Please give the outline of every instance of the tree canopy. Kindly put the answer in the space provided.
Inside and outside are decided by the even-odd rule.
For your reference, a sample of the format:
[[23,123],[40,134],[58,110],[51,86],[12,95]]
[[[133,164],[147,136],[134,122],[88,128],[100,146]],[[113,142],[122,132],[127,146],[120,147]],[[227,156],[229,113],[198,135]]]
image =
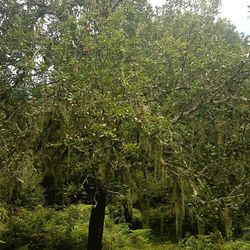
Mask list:
[[242,233],[242,225],[249,223],[249,214],[250,108],[250,81],[249,42],[248,37],[238,33],[233,25],[218,17],[220,0],[168,0],[162,8],[153,9],[146,0],[85,0],[23,0],[0,0],[0,169],[0,201],[3,206],[26,207],[31,209],[40,204],[61,208],[77,203],[93,204],[89,230],[99,230],[91,241],[97,243],[87,249],[101,249],[102,230],[106,204],[114,217],[122,218],[133,228],[133,214],[135,210],[142,214],[142,228],[149,228],[163,235],[170,232],[170,238],[179,240],[188,232],[195,235],[220,232],[227,239]]

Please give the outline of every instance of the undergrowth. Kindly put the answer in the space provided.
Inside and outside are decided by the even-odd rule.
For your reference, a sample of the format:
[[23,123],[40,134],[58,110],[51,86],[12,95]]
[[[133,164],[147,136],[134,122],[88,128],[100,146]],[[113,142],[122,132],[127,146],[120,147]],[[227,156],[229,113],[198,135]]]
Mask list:
[[[45,208],[41,206],[37,206],[34,210],[29,210],[22,208],[17,208],[12,211],[8,211],[2,207],[0,209],[0,250],[34,250],[38,249],[45,250],[80,250],[87,248],[88,225],[91,208],[89,205],[72,205],[60,211],[50,208]],[[115,224],[110,217],[106,215],[103,239],[103,250],[120,250],[118,249],[131,250],[143,249],[146,250],[179,250],[183,249],[188,250],[250,250],[250,243],[246,241],[231,241],[219,245],[212,242],[211,236],[198,237],[192,236],[184,239],[177,244],[167,242],[163,243],[158,243],[150,229],[146,229],[130,230],[126,224]]]

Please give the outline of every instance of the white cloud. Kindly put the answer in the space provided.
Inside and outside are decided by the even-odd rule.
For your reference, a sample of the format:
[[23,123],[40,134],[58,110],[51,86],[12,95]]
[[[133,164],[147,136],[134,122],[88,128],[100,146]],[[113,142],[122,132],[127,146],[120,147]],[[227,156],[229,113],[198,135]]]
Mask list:
[[247,18],[249,14],[248,12],[247,5],[250,5],[250,1],[248,0],[223,0],[222,2],[221,15],[222,17],[226,17],[228,19],[236,26],[238,31],[243,32],[248,35],[250,35],[250,19]]
[[167,1],[165,0],[149,0],[150,3],[155,6],[161,6]]
[[[240,32],[244,32],[246,35],[250,35],[250,19],[246,17],[250,15],[247,11],[247,5],[250,5],[250,0],[222,0],[221,15],[222,17],[226,17],[228,19],[236,26],[238,31]],[[167,0],[149,0],[150,3],[154,6],[159,6],[163,5],[166,1]]]

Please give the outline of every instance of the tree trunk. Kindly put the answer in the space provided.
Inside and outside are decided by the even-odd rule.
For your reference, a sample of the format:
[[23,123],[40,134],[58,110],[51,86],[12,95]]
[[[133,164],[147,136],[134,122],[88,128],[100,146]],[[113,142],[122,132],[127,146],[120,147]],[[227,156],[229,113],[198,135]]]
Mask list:
[[205,235],[205,226],[204,222],[200,219],[198,218],[197,224],[198,226],[198,237],[200,238]]
[[130,228],[132,225],[132,205],[130,201],[124,200],[122,206],[123,204],[123,214],[125,221],[128,225]]
[[88,240],[88,245],[87,249],[90,250],[101,250],[102,248],[102,243],[103,231],[105,214],[106,200],[106,191],[104,187],[98,186],[96,192],[95,200],[96,204],[93,207],[91,213],[89,225]]
[[160,219],[160,234],[163,238],[164,232],[164,214],[165,213],[161,212]]
[[142,206],[142,216],[143,222],[142,220],[143,225],[143,229],[148,229],[150,224],[150,203],[149,199],[145,198],[145,201],[142,201],[143,206],[142,204],[141,208]]

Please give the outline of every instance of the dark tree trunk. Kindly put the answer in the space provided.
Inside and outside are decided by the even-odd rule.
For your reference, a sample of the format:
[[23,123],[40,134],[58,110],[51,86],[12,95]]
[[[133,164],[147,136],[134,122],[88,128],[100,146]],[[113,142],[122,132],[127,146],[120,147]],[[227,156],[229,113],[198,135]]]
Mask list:
[[129,226],[130,228],[132,225],[132,205],[128,202],[130,201],[125,201],[123,202],[124,214],[124,218],[126,222]]
[[87,249],[90,250],[101,250],[102,248],[102,242],[103,230],[105,214],[106,200],[106,191],[104,187],[100,186],[98,186],[96,190],[95,201],[96,203],[93,207],[91,213],[89,225],[88,240],[88,245]]

